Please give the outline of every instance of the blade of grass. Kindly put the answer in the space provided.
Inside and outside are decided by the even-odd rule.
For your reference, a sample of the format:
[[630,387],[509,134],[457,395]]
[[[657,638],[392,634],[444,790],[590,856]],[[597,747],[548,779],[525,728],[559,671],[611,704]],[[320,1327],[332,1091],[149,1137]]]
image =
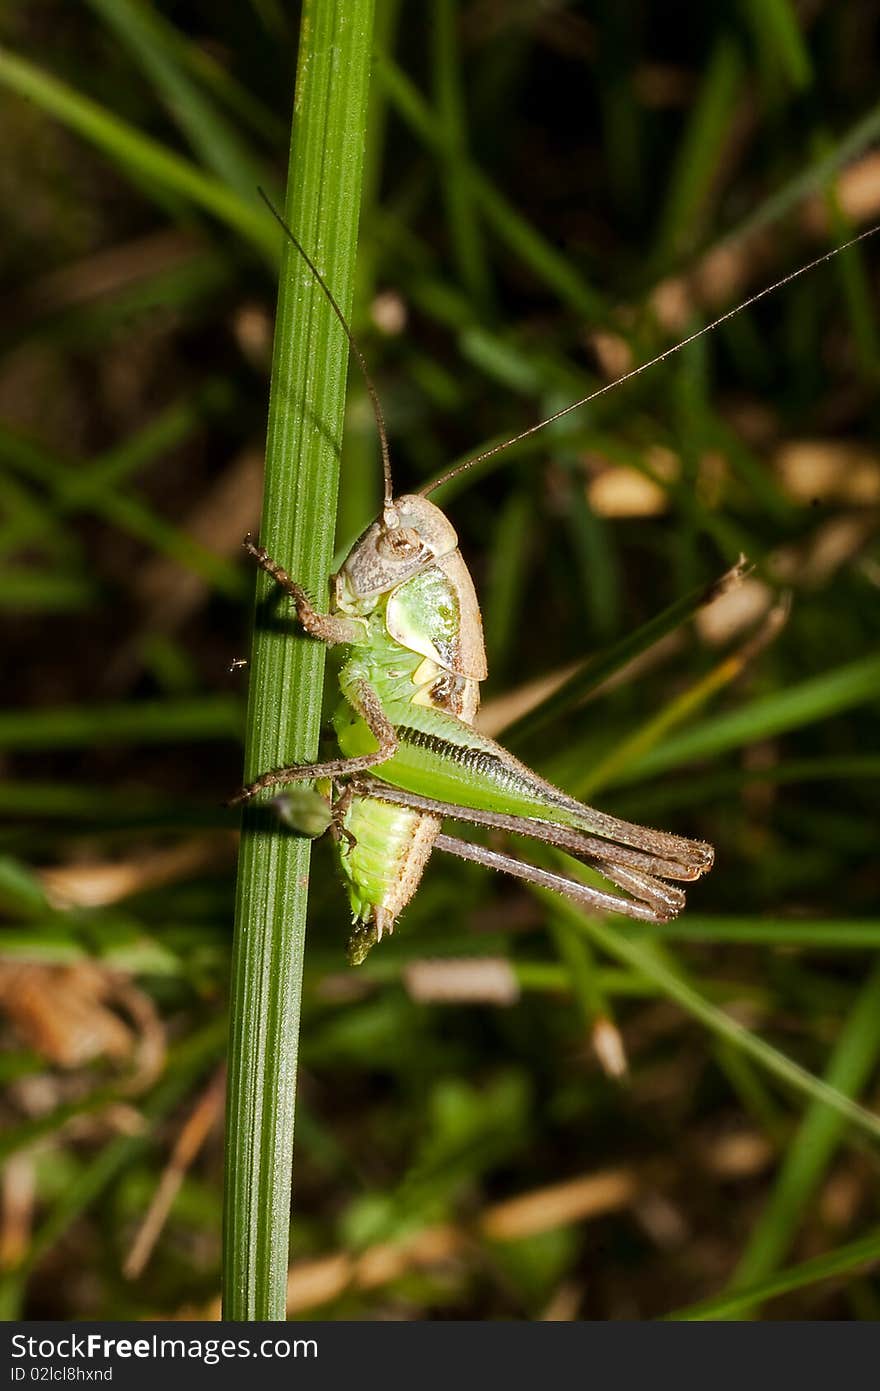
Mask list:
[[434,0],[432,32],[434,41],[433,54],[437,116],[443,132],[444,162],[444,187],[449,228],[460,278],[475,303],[485,311],[491,299],[491,282],[488,262],[479,222],[475,214],[472,185],[459,174],[466,158],[466,117],[457,31],[458,7],[449,0]]
[[[613,1020],[613,1013],[599,979],[593,951],[583,934],[575,929],[570,921],[560,915],[550,915],[548,926],[564,971],[568,978],[568,988],[575,1001],[587,1034],[595,1041],[603,1036],[600,1031],[604,1025],[604,1037],[608,1037],[610,1031],[618,1042],[621,1050],[621,1058],[625,1057]],[[602,1065],[606,1066],[605,1058],[600,1058]]]
[[[457,172],[459,180],[468,185],[485,218],[491,223],[497,236],[557,294],[577,312],[593,321],[604,317],[604,303],[600,295],[587,284],[568,259],[547,242],[476,167],[462,160]],[[435,116],[414,84],[391,60],[385,60],[377,70],[377,77],[401,118],[430,149],[443,154],[443,130]]]
[[[752,1231],[731,1283],[731,1292],[768,1277],[783,1258],[846,1130],[843,1118],[821,1103],[811,1104],[788,1148],[769,1200]],[[839,1036],[826,1071],[826,1081],[843,1095],[856,1096],[873,1073],[880,1047],[880,966],[875,968],[854,1003]],[[740,1307],[739,1317],[754,1315],[758,1306]]]
[[163,36],[171,52],[177,52],[181,65],[190,70],[202,84],[222,103],[274,149],[280,147],[287,140],[286,125],[274,112],[232,75],[217,57],[203,46],[186,38],[172,25],[157,14],[158,23],[164,26]]
[[61,519],[78,512],[91,512],[175,560],[230,597],[240,598],[241,587],[238,569],[163,518],[141,499],[116,491],[119,485],[191,436],[214,412],[227,410],[230,398],[219,381],[195,397],[171,405],[129,438],[88,463],[57,458],[37,444],[0,426],[0,458],[54,489],[54,496],[42,512],[15,520],[0,529],[0,557],[42,538]]
[[[254,813],[245,813],[240,854],[232,974],[224,1227],[224,1316],[228,1319],[279,1319],[285,1317],[293,1142],[293,1119],[310,843],[277,827],[267,831]],[[272,555],[324,602],[334,540],[338,463],[347,376],[347,344],[333,313],[299,256],[286,244],[282,262],[272,372],[261,539]],[[290,224],[325,275],[344,312],[350,311],[357,241],[373,17],[373,0],[308,0],[303,9],[286,209]],[[285,761],[314,759],[318,746],[324,649],[318,643],[257,626],[254,638],[245,757],[246,778]],[[264,575],[258,582],[258,597],[265,600],[271,586]]]
[[665,706],[632,734],[614,747],[611,752],[576,780],[572,789],[575,795],[587,799],[599,788],[614,782],[625,769],[653,748],[665,732],[687,720],[719,691],[738,677],[760,651],[777,633],[786,620],[788,606],[778,605],[767,616],[757,631],[738,648],[726,656],[703,676]]
[[267,175],[236,131],[214,106],[187,72],[181,60],[185,43],[168,20],[138,0],[88,0],[89,4],[127,47],[135,60],[151,79],[170,113],[205,167],[213,171],[222,182],[235,190],[247,201],[251,201],[255,187],[265,182]]
[[228,696],[202,696],[197,699],[131,702],[114,705],[77,706],[30,710],[9,710],[0,712],[0,749],[33,750],[111,745],[121,743],[147,743],[240,738],[242,722],[239,702]]
[[63,613],[86,609],[100,598],[98,587],[87,578],[62,572],[36,571],[24,568],[0,567],[0,609],[16,613]]
[[[354,540],[375,517],[376,428],[365,384],[356,371],[351,377],[348,400],[343,463],[347,483],[339,495],[337,517],[337,553],[341,550],[338,561],[334,554],[334,572],[342,562]],[[363,348],[363,310],[358,315],[358,306],[371,306],[375,299],[379,270],[390,250],[375,231],[382,198],[382,164],[387,132],[387,103],[380,88],[371,89],[368,138],[364,157],[361,221],[367,234],[360,239],[354,300],[355,314],[354,327]],[[393,50],[399,15],[400,0],[379,0],[375,8],[374,33],[374,57]],[[367,355],[373,361],[368,342]],[[398,264],[395,258],[395,279]]]
[[236,191],[122,120],[113,113],[38,67],[5,48],[0,48],[0,82],[61,121],[100,149],[118,164],[125,174],[153,183],[198,205],[244,237],[273,263],[277,256],[278,239],[259,207],[244,200]]
[[486,599],[483,615],[484,633],[490,670],[495,678],[503,678],[511,647],[516,637],[528,581],[528,561],[533,511],[528,490],[514,491],[502,506],[495,526],[489,558],[485,589]]
[[698,239],[701,212],[712,188],[716,185],[724,144],[728,140],[731,116],[745,77],[742,60],[736,45],[726,36],[719,40],[708,63],[686,133],[679,146],[675,167],[668,181],[668,189],[654,253],[658,264],[665,265]]
[[[602,950],[653,982],[661,991],[710,1030],[756,1061],[768,1072],[800,1094],[824,1103],[840,1116],[854,1123],[875,1138],[880,1138],[880,1117],[856,1103],[826,1082],[818,1078],[707,1000],[703,994],[668,966],[647,943],[633,939],[603,921],[580,913],[572,905],[553,899],[553,906],[592,938]],[[540,890],[539,895],[548,899],[546,891]]]
[[867,779],[872,781],[880,778],[880,757],[868,754],[849,756],[794,760],[764,768],[727,770],[656,785],[616,799],[619,814],[651,820],[674,809],[707,803],[711,800],[718,802],[750,785],[758,784],[783,785],[805,782],[831,782],[839,780]]
[[714,245],[718,246],[735,243],[780,220],[794,207],[813,193],[822,191],[840,170],[876,142],[880,133],[880,103],[878,103],[845,132],[836,142],[828,154],[809,164],[792,179],[773,193]]
[[702,607],[713,601],[740,580],[742,567],[736,566],[708,586],[701,586],[674,603],[646,623],[588,659],[549,697],[533,710],[508,727],[505,732],[506,742],[515,743],[560,717],[582,700],[601,683],[689,619]]
[[868,1236],[824,1254],[801,1263],[741,1290],[713,1297],[667,1315],[667,1320],[685,1321],[719,1320],[741,1315],[751,1304],[815,1284],[822,1280],[851,1271],[856,1267],[875,1262],[880,1258],[880,1232],[873,1232]]
[[663,924],[651,925],[634,924],[632,931],[641,936],[657,937],[666,940],[695,941],[821,948],[835,950],[851,948],[870,950],[880,948],[880,919],[845,919],[811,920],[721,916],[712,917],[689,913],[682,919]]
[[783,72],[794,88],[801,89],[810,85],[813,75],[811,58],[795,13],[788,0],[746,0],[745,15],[753,30],[758,47],[763,53],[772,78],[776,79],[779,72]]
[[9,816],[19,821],[25,818],[56,818],[73,821],[94,820],[119,827],[145,825],[232,825],[232,814],[228,809],[194,801],[190,803],[140,789],[127,789],[63,783],[41,782],[33,779],[19,781],[0,780],[0,817]]
[[869,656],[778,691],[707,720],[661,743],[614,772],[613,783],[617,785],[652,776],[683,763],[705,758],[818,721],[865,702],[876,701],[880,692],[880,656]]

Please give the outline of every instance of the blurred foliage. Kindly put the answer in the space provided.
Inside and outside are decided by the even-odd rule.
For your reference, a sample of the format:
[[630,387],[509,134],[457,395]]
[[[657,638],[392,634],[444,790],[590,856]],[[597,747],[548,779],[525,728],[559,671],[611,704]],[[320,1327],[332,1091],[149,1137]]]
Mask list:
[[[346,908],[326,844],[314,850],[298,1110],[291,1311],[334,1317],[656,1317],[695,1304],[694,1315],[876,1319],[877,1198],[878,906],[878,645],[877,247],[870,241],[783,289],[645,375],[451,486],[445,497],[483,601],[490,658],[489,701],[625,642],[660,612],[746,555],[757,568],[734,597],[671,632],[607,688],[583,679],[513,728],[515,750],[548,776],[615,812],[713,841],[718,863],[680,921],[656,933],[584,920],[480,870],[436,857],[398,931],[357,973],[345,968]],[[0,111],[4,132],[0,356],[0,595],[5,629],[0,850],[3,1184],[0,1196],[0,1308],[32,1317],[120,1317],[216,1309],[222,1174],[219,1102],[235,860],[234,821],[221,804],[240,781],[243,698],[252,579],[239,559],[239,540],[258,520],[277,239],[254,189],[281,183],[299,14],[283,3],[9,0],[0,19]],[[379,30],[354,324],[383,395],[401,488],[530,425],[880,217],[877,3],[620,4],[385,0]],[[341,468],[339,549],[347,547],[381,496],[374,429],[362,382],[353,378]],[[510,1002],[469,1001],[467,964],[437,1003],[436,961],[491,958]],[[782,588],[792,594],[789,621],[761,647],[753,639]],[[132,1250],[147,1211],[164,1191],[148,1252]],[[613,1074],[614,1021],[630,1064],[623,1081]],[[499,727],[523,710],[494,707]]]

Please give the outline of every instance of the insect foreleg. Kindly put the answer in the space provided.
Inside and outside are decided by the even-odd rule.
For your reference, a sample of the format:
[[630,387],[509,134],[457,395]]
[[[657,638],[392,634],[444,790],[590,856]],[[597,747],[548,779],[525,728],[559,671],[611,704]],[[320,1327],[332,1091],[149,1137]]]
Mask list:
[[306,633],[332,646],[356,643],[363,638],[363,627],[356,622],[335,615],[318,613],[305,591],[288,574],[282,566],[271,558],[263,547],[254,545],[248,536],[242,545],[262,569],[266,571],[293,602],[298,620]]
[[375,751],[352,757],[311,764],[292,764],[268,771],[241,789],[229,800],[231,806],[248,800],[257,793],[268,788],[292,782],[344,777],[364,771],[387,761],[397,751],[398,739],[395,727],[385,714],[378,696],[365,680],[354,681],[348,691],[349,703],[363,720],[377,741],[378,747]]

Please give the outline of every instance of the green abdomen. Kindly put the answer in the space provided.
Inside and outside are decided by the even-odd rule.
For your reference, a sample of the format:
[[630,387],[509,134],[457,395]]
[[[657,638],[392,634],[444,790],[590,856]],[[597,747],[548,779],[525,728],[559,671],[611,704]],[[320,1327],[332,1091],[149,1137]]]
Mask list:
[[394,922],[417,888],[440,826],[440,817],[391,805],[375,799],[355,796],[345,816],[344,827],[354,838],[354,844],[348,845],[342,840],[339,846],[339,861],[348,885],[350,902],[355,920],[363,922],[375,922],[378,937],[392,930]]

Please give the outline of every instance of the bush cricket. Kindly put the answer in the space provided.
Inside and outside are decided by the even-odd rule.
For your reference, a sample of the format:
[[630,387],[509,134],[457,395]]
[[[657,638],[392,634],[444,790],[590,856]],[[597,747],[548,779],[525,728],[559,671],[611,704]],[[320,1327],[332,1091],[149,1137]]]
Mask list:
[[[375,416],[383,465],[384,491],[381,515],[358,538],[331,584],[329,611],[319,611],[296,581],[260,547],[247,538],[244,547],[290,599],[304,633],[342,651],[339,700],[332,721],[341,756],[320,763],[282,767],[265,772],[235,795],[235,804],[276,787],[292,788],[271,800],[276,811],[294,830],[311,835],[332,831],[354,918],[348,958],[356,965],[393,925],[417,889],[434,847],[560,893],[587,908],[656,924],[674,918],[684,906],[682,883],[693,882],[713,866],[711,845],[623,821],[568,797],[474,727],[480,684],[487,674],[479,604],[451,522],[427,496],[457,474],[506,449],[652,367],[749,306],[877,230],[870,229],[785,276],[651,359],[513,437],[459,465],[416,493],[394,495],[385,417],[367,365],[333,293],[296,236],[264,196],[267,205],[305,262],[338,318],[366,383]],[[442,832],[444,817],[517,834],[554,847],[601,874],[616,893]]]

